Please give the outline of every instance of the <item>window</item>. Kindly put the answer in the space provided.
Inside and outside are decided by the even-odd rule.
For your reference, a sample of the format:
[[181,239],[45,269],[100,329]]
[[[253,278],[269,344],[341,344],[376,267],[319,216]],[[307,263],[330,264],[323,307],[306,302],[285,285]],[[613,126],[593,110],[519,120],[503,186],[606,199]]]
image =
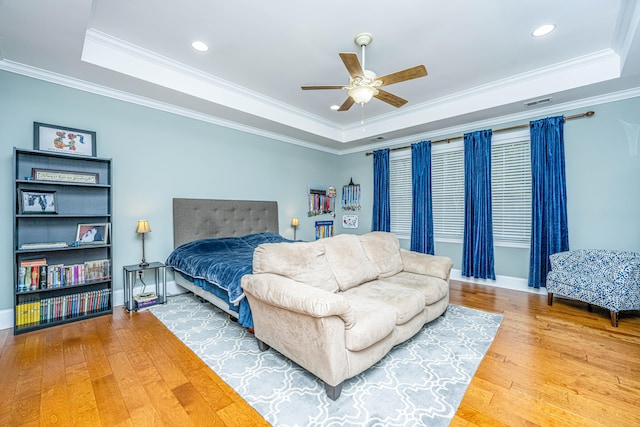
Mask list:
[[399,237],[409,239],[411,235],[412,201],[411,170],[412,166],[411,157],[411,150],[403,150],[390,153],[389,165],[390,183],[389,187],[390,195],[390,213],[391,217],[390,231]]
[[[529,247],[531,220],[531,178],[528,130],[504,134],[492,135],[492,198],[494,245],[503,246]],[[432,148],[432,181],[434,232],[436,241],[453,242],[462,242],[464,225],[464,164],[463,141],[447,144],[434,144]],[[401,238],[410,238],[412,209],[411,178],[411,155],[410,150],[391,152],[390,164],[391,231]]]
[[464,163],[463,142],[457,142],[436,150],[437,145],[432,148],[432,205],[434,224],[434,238],[439,241],[462,242],[464,226]]
[[502,138],[496,138],[492,145],[492,204],[494,244],[505,246],[529,247],[531,228],[531,183],[530,138],[528,132],[519,132]]

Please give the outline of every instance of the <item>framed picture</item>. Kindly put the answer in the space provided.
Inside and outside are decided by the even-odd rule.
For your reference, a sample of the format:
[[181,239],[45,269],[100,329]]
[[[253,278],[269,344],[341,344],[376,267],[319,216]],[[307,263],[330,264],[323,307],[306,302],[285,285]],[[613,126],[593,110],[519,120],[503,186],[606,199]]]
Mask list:
[[57,206],[56,191],[28,190],[19,190],[19,208],[20,214],[57,214]]
[[34,122],[34,149],[43,151],[47,151],[81,156],[96,157],[96,132]]
[[56,170],[32,168],[32,179],[38,181],[46,181],[63,182],[87,184],[98,184],[99,177],[98,173]]
[[356,215],[343,215],[343,228],[353,229],[357,229],[358,227],[358,216]]
[[109,227],[109,223],[94,223],[92,224],[78,224],[77,228],[76,239],[75,239],[80,245],[87,244],[107,244],[108,240]]

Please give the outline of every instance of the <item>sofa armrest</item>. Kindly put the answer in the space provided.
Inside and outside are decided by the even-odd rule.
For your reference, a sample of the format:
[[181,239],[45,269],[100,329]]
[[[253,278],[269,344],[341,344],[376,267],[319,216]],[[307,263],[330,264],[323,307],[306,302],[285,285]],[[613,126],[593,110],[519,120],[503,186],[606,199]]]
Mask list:
[[453,264],[452,260],[448,257],[425,254],[404,249],[400,249],[403,265],[403,271],[435,277],[448,281]]
[[318,318],[333,316],[339,316],[345,323],[345,328],[352,328],[355,319],[348,300],[341,295],[333,293],[301,283],[286,277],[270,273],[261,273],[242,276],[241,285],[245,292],[268,304],[299,313]]

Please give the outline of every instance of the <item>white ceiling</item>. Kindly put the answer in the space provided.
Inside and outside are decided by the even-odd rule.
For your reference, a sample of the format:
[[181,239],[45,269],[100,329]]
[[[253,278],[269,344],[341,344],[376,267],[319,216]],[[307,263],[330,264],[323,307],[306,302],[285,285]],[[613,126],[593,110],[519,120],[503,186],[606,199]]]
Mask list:
[[[344,153],[378,145],[380,136],[387,142],[463,124],[524,113],[531,117],[550,109],[574,105],[578,101],[614,92],[635,93],[640,89],[640,37],[637,30],[640,8],[636,0],[457,0],[403,0],[385,1],[329,0],[313,3],[295,0],[241,2],[201,0],[0,0],[0,68],[170,111],[333,152]],[[366,48],[366,68],[383,75],[424,63],[429,76],[384,87],[390,92],[410,101],[399,110],[375,98],[363,108],[356,104],[347,112],[330,111],[331,104],[341,105],[347,95],[345,90],[301,91],[300,85],[347,85],[350,79],[338,52],[361,52],[352,39],[360,32],[371,32],[374,41]],[[543,23],[556,23],[558,29],[546,37],[533,38],[530,32]],[[210,45],[207,53],[196,52],[189,45],[199,39]],[[550,97],[553,103],[525,108],[525,102]]]

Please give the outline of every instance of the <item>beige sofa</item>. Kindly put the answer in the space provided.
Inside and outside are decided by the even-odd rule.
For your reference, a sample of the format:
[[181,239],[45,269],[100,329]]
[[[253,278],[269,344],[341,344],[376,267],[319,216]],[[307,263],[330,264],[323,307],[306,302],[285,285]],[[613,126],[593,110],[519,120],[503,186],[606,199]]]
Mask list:
[[312,242],[262,244],[254,251],[253,274],[243,276],[241,283],[252,309],[255,335],[261,351],[271,347],[323,380],[328,396],[335,401],[340,395],[343,381],[366,370],[379,360],[394,346],[411,338],[427,323],[445,313],[449,299],[449,280],[452,262],[449,258],[422,254],[401,249],[397,237],[392,233],[374,232],[362,235],[341,235]]

